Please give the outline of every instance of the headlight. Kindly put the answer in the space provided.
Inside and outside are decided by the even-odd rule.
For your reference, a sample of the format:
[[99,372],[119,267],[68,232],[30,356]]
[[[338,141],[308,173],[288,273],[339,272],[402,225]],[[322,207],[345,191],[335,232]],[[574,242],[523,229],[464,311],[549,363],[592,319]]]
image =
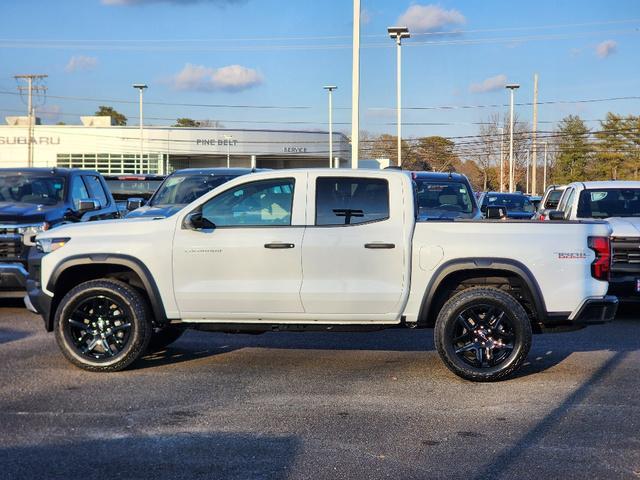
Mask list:
[[44,222],[39,224],[18,227],[17,232],[23,236],[23,243],[26,245],[33,245],[35,240],[33,239],[36,235],[45,231],[49,229],[49,223]]
[[40,239],[36,240],[36,246],[37,250],[43,253],[50,253],[64,246],[71,238],[47,238],[45,239]]

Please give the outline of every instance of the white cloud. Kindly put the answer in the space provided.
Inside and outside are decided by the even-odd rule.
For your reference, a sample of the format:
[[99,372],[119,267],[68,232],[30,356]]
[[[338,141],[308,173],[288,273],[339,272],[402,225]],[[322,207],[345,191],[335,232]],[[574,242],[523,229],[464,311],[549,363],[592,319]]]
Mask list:
[[504,88],[507,82],[507,76],[503,74],[500,74],[495,76],[487,78],[479,83],[474,83],[469,86],[469,91],[473,93],[484,93],[493,91],[498,90]]
[[399,18],[396,24],[400,26],[405,26],[409,27],[410,32],[421,33],[430,32],[453,25],[458,25],[466,23],[466,18],[456,9],[446,10],[439,6],[434,4],[424,5],[414,4],[407,9]]
[[264,82],[264,78],[261,73],[254,69],[238,65],[231,65],[218,68],[207,67],[202,65],[194,65],[188,63],[180,72],[173,77],[171,83],[176,90],[209,92],[219,90],[233,92],[237,92],[258,86]]
[[72,73],[78,71],[87,71],[92,70],[96,67],[98,63],[98,59],[95,57],[79,55],[77,56],[72,56],[65,67],[65,72]]
[[607,40],[602,42],[597,45],[595,50],[598,57],[602,59],[607,57],[617,52],[617,42],[613,40]]
[[184,5],[207,2],[216,4],[220,6],[223,6],[231,4],[243,3],[247,0],[101,0],[101,4],[107,5],[122,6],[139,5],[157,3],[169,3],[179,5]]

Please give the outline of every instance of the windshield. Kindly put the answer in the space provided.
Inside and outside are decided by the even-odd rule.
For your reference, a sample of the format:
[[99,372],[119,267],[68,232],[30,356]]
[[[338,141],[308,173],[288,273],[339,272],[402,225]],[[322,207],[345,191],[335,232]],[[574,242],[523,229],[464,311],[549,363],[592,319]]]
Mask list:
[[565,190],[553,190],[549,192],[549,193],[544,206],[545,209],[554,209],[558,207],[559,201],[564,191]]
[[616,188],[613,189],[583,190],[580,195],[577,214],[578,218],[598,218],[621,217],[636,217],[640,216],[640,189],[624,189]]
[[508,212],[517,212],[534,213],[534,207],[530,200],[525,195],[499,195],[487,194],[484,204],[488,206],[505,206]]
[[436,181],[418,178],[415,180],[417,192],[417,199],[419,214],[434,217],[470,216],[474,211],[474,205],[471,198],[471,194],[466,184],[458,182],[448,181]]
[[63,201],[64,197],[64,178],[60,177],[47,176],[43,176],[36,174],[23,174],[19,175],[0,175],[0,201],[4,202],[49,205],[55,205]]
[[151,206],[164,205],[185,205],[192,202],[216,187],[236,177],[237,175],[190,174],[189,174],[170,175],[160,187],[153,196],[150,202]]
[[141,198],[149,199],[158,188],[162,182],[161,180],[129,180],[111,179],[106,181],[107,184],[113,196],[117,200],[125,200],[132,197],[143,197]]

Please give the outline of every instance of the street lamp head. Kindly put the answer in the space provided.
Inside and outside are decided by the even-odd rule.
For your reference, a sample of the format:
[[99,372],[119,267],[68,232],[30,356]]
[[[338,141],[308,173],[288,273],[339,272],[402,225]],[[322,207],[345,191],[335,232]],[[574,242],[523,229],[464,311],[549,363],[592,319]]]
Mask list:
[[514,90],[519,88],[521,86],[518,84],[512,83],[514,84],[507,84],[506,83],[505,88],[508,89]]
[[148,88],[147,84],[137,83],[132,85],[134,89],[135,88],[141,90]]
[[334,85],[327,85],[322,87],[324,88],[322,89],[330,90],[328,91],[336,90],[338,87]]
[[388,33],[390,37],[395,39],[400,38],[410,38],[410,35],[408,27],[402,26],[391,26],[393,27],[388,27]]

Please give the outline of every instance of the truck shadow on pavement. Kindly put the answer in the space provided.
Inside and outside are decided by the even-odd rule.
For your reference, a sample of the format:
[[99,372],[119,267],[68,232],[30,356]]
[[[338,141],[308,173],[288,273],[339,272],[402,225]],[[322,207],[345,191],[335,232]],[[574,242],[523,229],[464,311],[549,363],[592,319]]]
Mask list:
[[[132,370],[158,367],[164,365],[186,362],[215,357],[243,349],[284,350],[352,351],[375,352],[387,351],[392,352],[422,352],[435,361],[437,356],[433,338],[433,329],[410,330],[404,329],[390,329],[378,332],[360,333],[332,332],[310,332],[298,333],[270,332],[259,335],[214,333],[208,332],[187,332],[182,338],[166,349],[146,355],[132,366]],[[613,336],[608,333],[606,325],[594,326],[577,331],[534,335],[532,348],[525,363],[513,378],[520,378],[539,373],[554,367],[576,352],[603,351],[623,352],[640,350],[640,335],[632,335],[628,332],[640,330],[640,320],[623,317],[615,321],[624,324],[623,332],[616,330],[617,334]],[[433,363],[427,361],[424,368]]]
[[283,479],[289,477],[289,472],[300,447],[296,437],[288,435],[279,436],[244,433],[225,433],[218,432],[203,434],[174,434],[142,437],[126,436],[115,438],[83,438],[79,440],[48,444],[46,438],[42,444],[21,446],[0,446],[0,463],[2,467],[2,478],[57,479],[72,479],[105,478],[109,475],[114,475],[118,478],[177,478],[200,479],[221,478],[230,479],[263,478]]

